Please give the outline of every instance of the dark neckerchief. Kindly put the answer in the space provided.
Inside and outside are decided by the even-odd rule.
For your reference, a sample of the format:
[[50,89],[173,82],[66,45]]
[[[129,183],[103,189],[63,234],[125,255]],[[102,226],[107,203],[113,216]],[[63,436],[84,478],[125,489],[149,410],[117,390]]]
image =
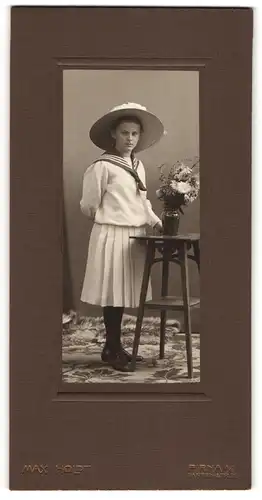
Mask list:
[[122,157],[114,153],[109,152],[105,152],[96,160],[93,163],[97,162],[102,160],[107,161],[123,169],[127,172],[135,179],[137,186],[138,190],[142,191],[146,191],[147,190],[140,178],[137,172],[137,170],[139,162],[135,157],[132,162],[135,168],[131,168],[127,161]]

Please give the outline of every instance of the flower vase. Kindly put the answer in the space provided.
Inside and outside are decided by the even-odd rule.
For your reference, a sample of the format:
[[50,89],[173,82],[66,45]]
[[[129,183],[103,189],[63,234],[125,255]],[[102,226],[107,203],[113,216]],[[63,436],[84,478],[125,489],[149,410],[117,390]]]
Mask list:
[[178,233],[180,218],[180,213],[178,209],[169,210],[165,209],[162,214],[163,234],[167,236],[176,236]]

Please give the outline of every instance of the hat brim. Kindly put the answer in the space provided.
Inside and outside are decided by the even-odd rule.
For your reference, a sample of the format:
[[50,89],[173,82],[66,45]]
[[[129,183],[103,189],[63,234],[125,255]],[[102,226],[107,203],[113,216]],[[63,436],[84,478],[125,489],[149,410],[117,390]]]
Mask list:
[[153,114],[145,110],[134,108],[129,108],[109,112],[95,122],[90,130],[89,136],[93,143],[98,147],[106,151],[112,147],[112,141],[111,130],[116,120],[127,117],[136,117],[141,122],[143,130],[141,134],[137,145],[134,150],[136,152],[144,150],[150,147],[158,141],[160,140],[164,133],[164,127],[161,121]]

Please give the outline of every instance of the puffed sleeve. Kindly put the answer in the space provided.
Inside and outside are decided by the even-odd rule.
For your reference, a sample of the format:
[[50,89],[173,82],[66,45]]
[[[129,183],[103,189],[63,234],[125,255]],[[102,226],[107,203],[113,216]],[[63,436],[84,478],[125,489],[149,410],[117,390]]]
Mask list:
[[[144,204],[148,214],[148,225],[152,227],[153,227],[158,223],[162,224],[160,219],[155,213],[152,208],[152,205],[150,201],[147,197],[147,191],[140,191],[141,196],[143,199]],[[141,179],[145,187],[146,187],[146,178],[145,171],[143,163],[140,160],[138,170],[139,176]]]
[[100,161],[95,163],[88,167],[84,175],[83,182],[82,197],[80,203],[80,207],[83,214],[92,219],[94,219],[96,211],[100,205],[102,200],[103,195],[106,191],[108,179],[108,171],[104,162]]

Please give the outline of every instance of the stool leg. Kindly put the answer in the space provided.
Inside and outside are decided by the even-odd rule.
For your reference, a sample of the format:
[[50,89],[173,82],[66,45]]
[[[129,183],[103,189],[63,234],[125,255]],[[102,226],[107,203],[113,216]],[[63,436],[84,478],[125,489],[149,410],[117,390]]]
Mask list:
[[200,252],[199,241],[195,241],[197,242],[193,242],[194,255],[196,263],[197,263],[198,269],[200,272]]
[[146,297],[150,275],[151,268],[154,260],[155,251],[155,247],[154,240],[148,242],[143,276],[140,296],[140,300],[138,310],[136,325],[132,355],[132,359],[130,363],[130,370],[133,371],[135,370],[136,362],[136,358],[138,350],[143,319],[144,313],[144,309]]
[[[169,264],[169,260],[168,249],[166,249],[164,244],[163,258],[162,275],[162,281],[161,296],[163,297],[167,296],[168,292],[168,286]],[[165,336],[166,324],[166,318],[167,314],[166,310],[162,310],[160,316],[161,319],[160,324],[160,353],[159,358],[162,359],[164,358]]]
[[188,376],[190,378],[192,378],[192,346],[191,317],[190,313],[189,292],[189,284],[188,269],[187,246],[184,242],[181,251],[181,274],[182,290],[184,309],[184,321],[185,325],[186,345],[187,356]]

